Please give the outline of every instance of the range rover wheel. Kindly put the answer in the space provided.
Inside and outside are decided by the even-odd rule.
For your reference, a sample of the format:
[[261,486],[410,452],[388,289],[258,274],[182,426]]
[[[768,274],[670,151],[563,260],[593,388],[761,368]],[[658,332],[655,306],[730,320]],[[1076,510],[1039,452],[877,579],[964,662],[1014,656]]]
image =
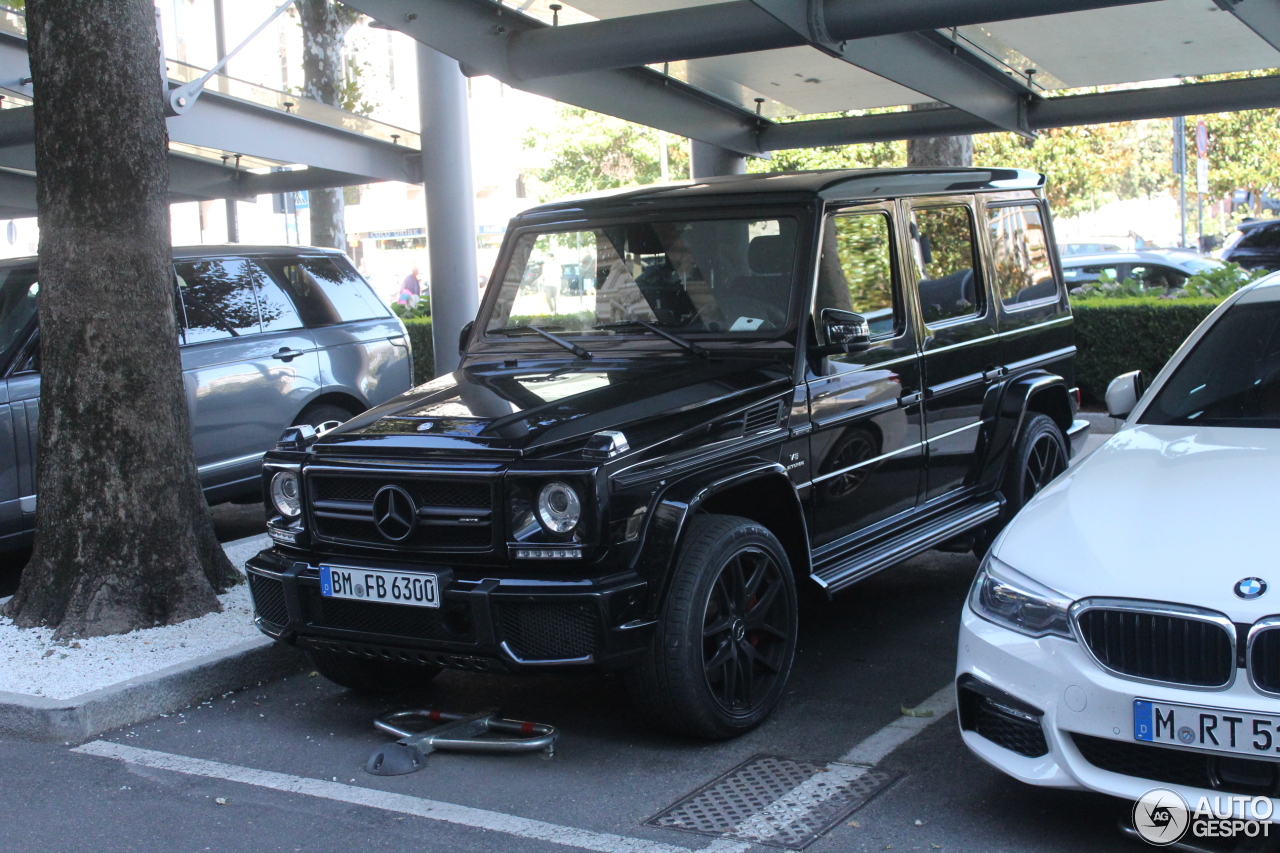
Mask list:
[[355,416],[346,409],[332,404],[321,403],[308,406],[301,412],[295,421],[294,426],[308,424],[319,430],[323,428],[332,428],[350,419]]
[[414,692],[423,688],[442,671],[440,667],[372,659],[344,653],[320,649],[308,649],[307,654],[318,672],[327,679],[341,686],[357,692],[380,695]]
[[645,717],[668,731],[709,738],[729,738],[748,732],[760,724],[774,708],[786,684],[794,658],[797,621],[796,591],[788,558],[780,543],[766,528],[750,520],[734,516],[704,515],[694,519],[685,537],[653,645],[646,661],[627,674],[631,696]]
[[974,551],[977,556],[982,557],[1000,531],[1032,497],[1066,469],[1069,459],[1066,443],[1061,430],[1048,415],[1030,412],[1024,422],[1003,480],[1002,493],[1006,500],[1005,510],[997,520],[987,526],[977,538]]

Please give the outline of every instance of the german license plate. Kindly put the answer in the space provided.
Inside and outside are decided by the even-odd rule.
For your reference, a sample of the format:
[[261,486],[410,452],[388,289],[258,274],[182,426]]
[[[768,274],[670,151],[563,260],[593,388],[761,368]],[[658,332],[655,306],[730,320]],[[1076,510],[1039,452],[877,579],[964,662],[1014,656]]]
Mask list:
[[1280,751],[1280,707],[1275,714],[1269,714],[1158,702],[1142,699],[1134,699],[1134,740],[1224,753],[1276,756]]
[[430,573],[398,572],[337,566],[320,565],[321,594],[326,597],[369,601],[434,608],[440,608],[437,575]]

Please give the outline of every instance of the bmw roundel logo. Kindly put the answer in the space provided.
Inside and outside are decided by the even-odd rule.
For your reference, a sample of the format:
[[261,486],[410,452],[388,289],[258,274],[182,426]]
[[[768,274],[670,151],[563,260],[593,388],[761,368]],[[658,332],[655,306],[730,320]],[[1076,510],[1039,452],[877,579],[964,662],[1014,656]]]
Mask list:
[[1240,580],[1234,586],[1234,592],[1240,599],[1250,600],[1258,598],[1267,592],[1267,584],[1265,580],[1257,577],[1249,577]]

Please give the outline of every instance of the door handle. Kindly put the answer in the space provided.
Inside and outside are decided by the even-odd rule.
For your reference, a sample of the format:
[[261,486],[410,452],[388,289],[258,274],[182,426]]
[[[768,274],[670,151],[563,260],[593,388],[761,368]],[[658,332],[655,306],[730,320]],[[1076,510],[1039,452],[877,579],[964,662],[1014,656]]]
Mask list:
[[282,347],[280,350],[272,354],[272,358],[278,359],[287,362],[291,361],[294,358],[304,354],[303,351],[291,350],[287,347]]
[[921,392],[917,391],[902,395],[898,399],[899,406],[903,408],[909,407],[918,403],[921,401],[923,396]]
[[995,367],[984,371],[982,375],[984,382],[991,383],[1007,374],[1007,369],[1003,367]]

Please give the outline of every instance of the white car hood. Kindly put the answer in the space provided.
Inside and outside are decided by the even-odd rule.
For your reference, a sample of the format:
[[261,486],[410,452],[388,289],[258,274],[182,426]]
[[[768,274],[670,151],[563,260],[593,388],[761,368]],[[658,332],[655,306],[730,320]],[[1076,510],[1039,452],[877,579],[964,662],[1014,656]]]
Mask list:
[[[1280,430],[1207,427],[1138,426],[1125,429],[1043,491],[1016,517],[995,547],[996,558],[1074,600],[1086,597],[1124,597],[1194,605],[1219,610],[1238,622],[1251,622],[1264,615],[1280,613]],[[1251,602],[1237,598],[1232,589],[1238,579],[1256,576],[1268,582],[1268,592]]]

